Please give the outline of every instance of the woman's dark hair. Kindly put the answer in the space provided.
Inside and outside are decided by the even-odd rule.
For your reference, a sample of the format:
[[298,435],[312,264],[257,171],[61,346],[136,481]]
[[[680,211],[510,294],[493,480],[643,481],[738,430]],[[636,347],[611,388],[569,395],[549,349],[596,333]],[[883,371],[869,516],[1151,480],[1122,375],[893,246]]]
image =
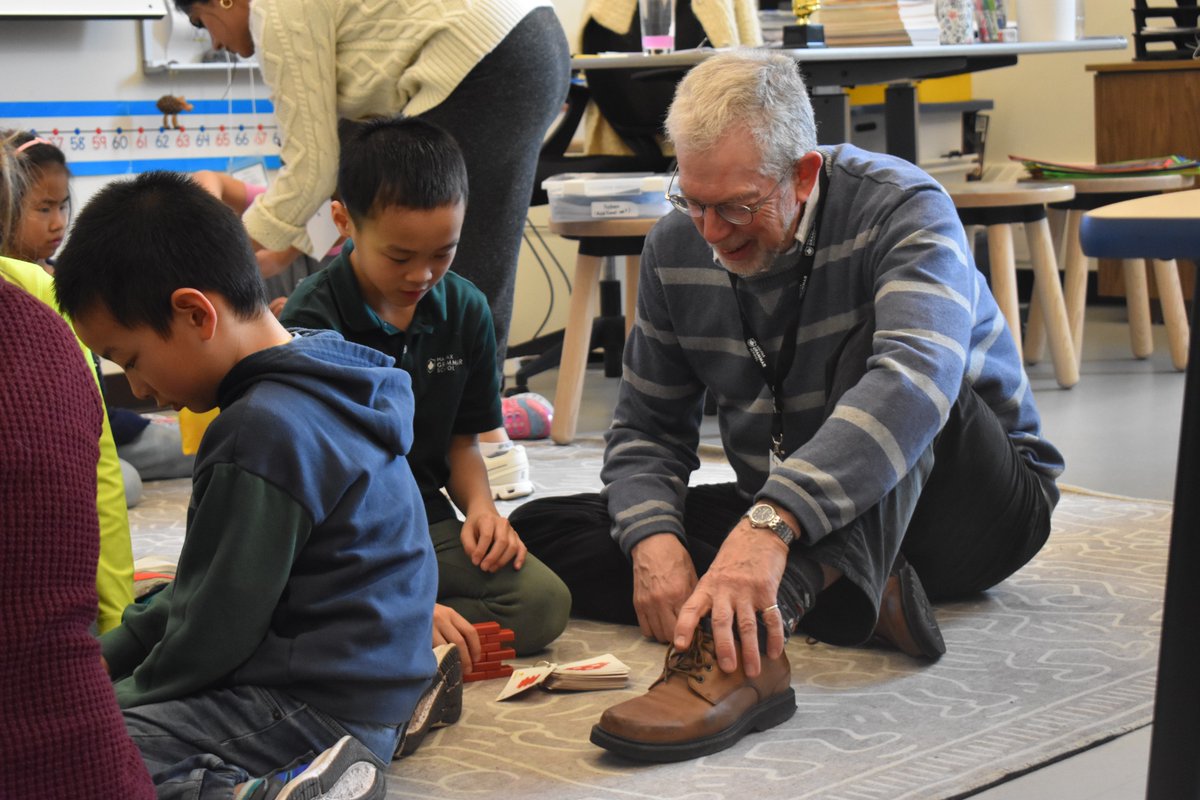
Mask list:
[[418,118],[394,117],[340,125],[341,150],[337,184],[338,195],[356,224],[389,206],[426,210],[467,201],[468,192],[466,167],[459,145],[448,132],[434,124]]
[[118,323],[130,329],[146,325],[165,337],[170,333],[172,292],[183,287],[222,294],[240,318],[251,319],[265,310],[267,299],[255,256],[243,223],[226,205],[183,174],[157,171],[144,173],[131,180],[114,181],[96,194],[80,212],[67,243],[55,264],[55,289],[61,311],[73,317],[101,303]]

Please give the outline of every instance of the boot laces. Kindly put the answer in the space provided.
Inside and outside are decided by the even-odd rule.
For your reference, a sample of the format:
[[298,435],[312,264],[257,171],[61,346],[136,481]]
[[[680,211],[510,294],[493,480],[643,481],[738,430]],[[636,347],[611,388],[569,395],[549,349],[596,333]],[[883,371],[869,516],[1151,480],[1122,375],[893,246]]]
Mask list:
[[715,658],[713,639],[698,629],[694,634],[690,646],[685,650],[679,651],[672,646],[668,650],[665,660],[664,669],[660,679],[665,683],[674,672],[687,677],[695,677],[702,683],[704,679],[703,673],[711,671]]

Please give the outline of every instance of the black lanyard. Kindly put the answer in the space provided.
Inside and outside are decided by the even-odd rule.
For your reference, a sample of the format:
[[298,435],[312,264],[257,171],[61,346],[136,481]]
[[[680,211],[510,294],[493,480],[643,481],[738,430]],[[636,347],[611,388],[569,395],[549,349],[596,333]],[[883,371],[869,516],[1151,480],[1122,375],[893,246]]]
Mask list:
[[809,279],[814,267],[818,231],[828,187],[828,179],[823,164],[819,174],[820,189],[816,207],[811,217],[808,234],[802,246],[800,258],[796,268],[798,276],[796,307],[781,341],[777,362],[772,370],[766,353],[750,324],[738,290],[738,276],[732,272],[727,272],[738,308],[746,347],[748,352],[761,371],[767,386],[772,393],[773,409],[771,436],[771,451],[781,462],[786,456],[784,449],[784,434],[783,383],[794,361],[801,306],[805,297]]

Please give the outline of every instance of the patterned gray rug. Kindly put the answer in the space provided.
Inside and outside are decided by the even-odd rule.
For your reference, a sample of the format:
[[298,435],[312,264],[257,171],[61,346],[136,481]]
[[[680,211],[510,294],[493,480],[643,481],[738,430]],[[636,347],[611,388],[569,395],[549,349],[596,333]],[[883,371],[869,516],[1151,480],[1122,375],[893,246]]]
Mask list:
[[[576,620],[543,657],[561,663],[611,651],[632,668],[627,690],[568,694],[533,691],[502,703],[494,702],[503,681],[468,684],[460,723],[432,734],[416,755],[392,765],[388,798],[553,798],[563,800],[634,798],[712,800],[761,793],[769,797],[851,800],[960,797],[1146,724],[1151,721],[1170,504],[1067,491],[1056,513],[1050,542],[1032,563],[986,595],[937,608],[949,652],[930,666],[884,650],[836,648],[794,640],[788,647],[799,710],[792,720],[768,732],[750,735],[728,751],[684,764],[643,766],[615,758],[588,743],[589,730],[606,706],[643,692],[661,668],[663,648],[641,639],[636,630]],[[181,540],[188,482],[148,483],[144,502],[133,511],[135,555],[175,556]],[[597,489],[600,443],[585,440],[563,448],[544,443],[527,443],[539,496]],[[727,480],[732,474],[718,458],[707,458],[693,483]]]

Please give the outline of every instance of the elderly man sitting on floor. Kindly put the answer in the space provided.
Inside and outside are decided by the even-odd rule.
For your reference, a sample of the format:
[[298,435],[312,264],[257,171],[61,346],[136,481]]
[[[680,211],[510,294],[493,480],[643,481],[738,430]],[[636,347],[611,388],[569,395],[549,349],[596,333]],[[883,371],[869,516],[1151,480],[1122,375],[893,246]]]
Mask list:
[[[683,213],[662,219],[645,242],[637,313],[602,471],[603,493],[534,501],[511,516],[530,549],[568,583],[577,615],[639,625],[645,634],[672,645],[664,672],[646,694],[605,711],[591,741],[627,757],[660,761],[693,758],[728,747],[747,732],[780,724],[796,711],[784,643],[795,630],[835,645],[858,645],[874,636],[914,657],[937,658],[945,649],[929,600],[966,596],[990,588],[1029,561],[1047,539],[1063,457],[1045,438],[1019,354],[982,276],[977,272],[951,200],[933,179],[908,162],[845,145],[819,147],[806,87],[789,57],[761,52],[719,54],[692,70],[679,86],[666,123],[679,160],[671,201]],[[705,392],[715,396],[724,450],[737,475],[736,483],[691,487]]]

